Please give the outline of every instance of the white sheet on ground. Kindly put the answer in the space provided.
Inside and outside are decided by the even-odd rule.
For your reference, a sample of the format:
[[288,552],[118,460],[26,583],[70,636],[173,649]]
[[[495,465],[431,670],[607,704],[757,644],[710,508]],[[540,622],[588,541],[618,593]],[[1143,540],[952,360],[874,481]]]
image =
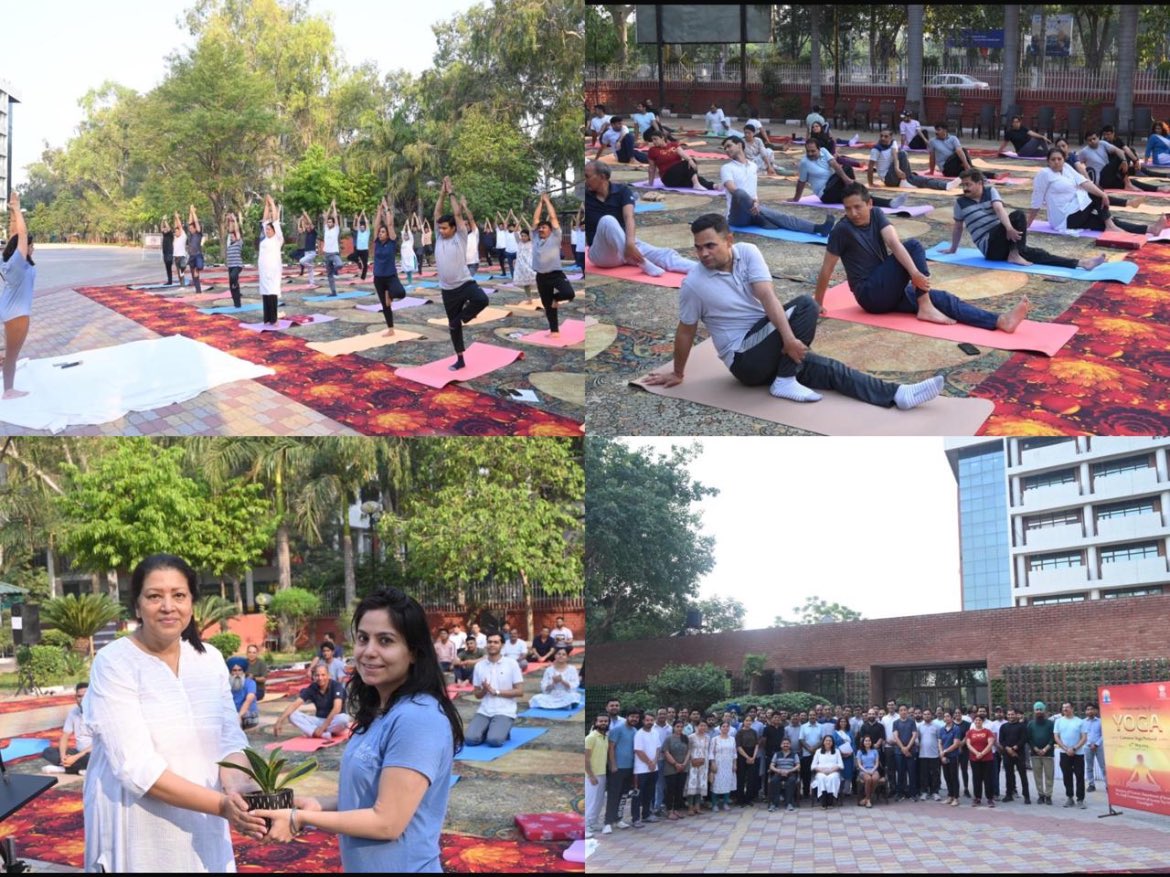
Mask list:
[[[17,399],[0,401],[0,422],[59,432],[71,426],[106,423],[134,411],[145,411],[190,399],[207,390],[231,382],[273,374],[273,370],[242,360],[201,342],[179,335],[128,343],[42,359],[21,359],[16,370],[15,387],[30,394]],[[81,364],[64,369],[58,365],[76,362]]]

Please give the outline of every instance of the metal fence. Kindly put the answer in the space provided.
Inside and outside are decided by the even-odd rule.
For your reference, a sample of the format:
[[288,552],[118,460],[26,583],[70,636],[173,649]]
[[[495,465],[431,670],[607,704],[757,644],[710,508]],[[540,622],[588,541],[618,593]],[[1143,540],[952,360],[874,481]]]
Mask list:
[[[426,610],[437,612],[459,613],[465,611],[469,604],[494,607],[519,607],[525,605],[522,585],[518,582],[481,584],[467,587],[465,591],[465,602],[461,604],[448,587],[433,585],[406,585],[405,590],[423,605]],[[539,586],[533,586],[533,608],[537,611],[571,611],[584,609],[583,597],[578,596],[546,594]],[[318,593],[321,598],[321,615],[339,615],[345,607],[344,585],[329,586]]]

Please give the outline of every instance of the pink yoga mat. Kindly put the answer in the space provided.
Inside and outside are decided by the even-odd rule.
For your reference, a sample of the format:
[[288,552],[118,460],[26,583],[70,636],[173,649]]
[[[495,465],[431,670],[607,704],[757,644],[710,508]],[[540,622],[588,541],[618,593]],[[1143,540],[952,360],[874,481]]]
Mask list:
[[223,299],[230,300],[230,292],[218,292],[216,293],[208,293],[194,294],[177,297],[173,300],[185,303],[201,303],[210,301]]
[[553,338],[547,330],[522,336],[519,340],[523,342],[552,347],[564,347],[583,342],[585,337],[585,322],[581,320],[569,319],[560,324],[560,331],[558,336]]
[[587,256],[586,267],[586,273],[610,276],[641,283],[677,289],[681,287],[682,282],[686,275],[678,272],[668,272],[658,277],[653,277],[642,272],[641,267],[625,265],[615,268],[602,268],[595,265]]
[[[903,214],[911,216],[922,216],[934,210],[933,206],[927,205],[917,205],[909,206],[905,205],[899,208],[877,208],[888,214]],[[801,205],[828,209],[843,210],[844,206],[840,204],[827,204],[823,202],[815,195],[803,196],[797,203]]]
[[448,367],[454,364],[456,359],[454,355],[421,366],[397,369],[395,373],[399,377],[415,381],[434,388],[441,388],[454,381],[466,381],[475,379],[524,357],[522,352],[475,341],[465,352],[464,356],[466,367],[457,371],[451,371]]
[[718,188],[711,190],[703,188],[684,188],[663,186],[658,178],[653,185],[644,182],[637,182],[631,185],[637,188],[658,191],[665,191],[683,194],[722,197],[726,194],[724,189]]
[[297,322],[287,319],[279,319],[276,325],[266,324],[262,322],[256,323],[239,323],[240,327],[257,332],[284,330],[299,325],[310,325],[338,320],[338,317],[324,314],[311,314],[312,319],[307,322]]
[[1104,189],[1106,193],[1120,196],[1139,197],[1170,198],[1170,192],[1155,192],[1137,191],[1126,189]]
[[689,151],[689,154],[694,158],[705,160],[726,160],[727,156],[721,153],[717,153],[693,151]]
[[341,744],[348,738],[348,734],[343,737],[327,739],[303,736],[274,742],[266,745],[264,750],[271,751],[278,748],[286,752],[314,752],[322,748],[326,748]]
[[[1032,181],[1026,178],[1008,177],[1001,177],[994,179],[989,179],[985,182],[992,185],[1029,185]],[[948,177],[938,170],[932,172],[923,172],[919,175],[937,178],[948,179],[957,179],[954,177]]]
[[1013,334],[961,324],[943,325],[918,320],[914,315],[901,313],[870,314],[858,306],[846,282],[827,289],[824,303],[830,317],[856,323],[958,342],[966,342],[998,349],[1037,352],[1052,356],[1062,348],[1077,331],[1077,326],[1070,324],[1037,322],[1026,319]]

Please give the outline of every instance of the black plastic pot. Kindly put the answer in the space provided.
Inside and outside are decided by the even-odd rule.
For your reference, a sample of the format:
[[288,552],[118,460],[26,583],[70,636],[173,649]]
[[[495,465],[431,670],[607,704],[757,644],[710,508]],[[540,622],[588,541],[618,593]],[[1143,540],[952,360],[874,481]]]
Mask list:
[[[294,791],[290,787],[273,794],[258,792],[243,792],[242,796],[248,804],[249,811],[260,809],[271,810],[290,809],[294,804]],[[265,819],[267,829],[271,829],[271,820]]]

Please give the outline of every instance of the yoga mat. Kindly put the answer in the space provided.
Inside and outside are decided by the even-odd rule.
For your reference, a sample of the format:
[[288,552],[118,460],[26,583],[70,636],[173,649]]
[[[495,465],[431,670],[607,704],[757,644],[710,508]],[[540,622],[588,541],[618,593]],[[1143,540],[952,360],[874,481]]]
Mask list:
[[[510,311],[504,308],[498,308],[489,306],[481,311],[470,323],[466,323],[467,326],[477,326],[505,318],[510,316]],[[447,317],[427,319],[428,324],[444,327],[448,326]]]
[[901,313],[871,314],[863,310],[856,302],[846,282],[827,289],[825,300],[825,306],[829,316],[851,322],[957,342],[967,342],[997,349],[1036,352],[1051,356],[1061,349],[1077,331],[1076,325],[1024,320],[1014,333],[983,329],[963,324],[943,325],[919,320],[913,314]]
[[1020,266],[1005,262],[989,261],[975,248],[963,247],[953,254],[944,254],[939,251],[944,246],[941,242],[925,251],[927,258],[932,261],[978,268],[986,270],[1003,270],[1047,276],[1063,277],[1076,280],[1099,281],[1114,281],[1125,283],[1131,282],[1138,270],[1136,263],[1125,261],[1105,262],[1089,271],[1077,268],[1073,269],[1047,265]]
[[[1028,228],[1029,232],[1058,235],[1069,237],[1078,237],[1092,239],[1099,239],[1105,232],[1095,230],[1081,229],[1069,230],[1065,232],[1058,232],[1045,220],[1037,220]],[[1170,241],[1170,228],[1166,228],[1158,236],[1146,234],[1146,242],[1159,241]]]
[[678,272],[669,272],[657,277],[653,277],[643,272],[639,266],[625,265],[614,268],[606,268],[598,267],[587,257],[586,269],[589,274],[605,275],[636,282],[677,289],[681,287],[682,282],[686,275]]
[[[431,303],[429,299],[408,296],[400,300],[393,301],[391,305],[391,310],[396,311],[423,305]],[[383,310],[381,304],[360,304],[355,306],[355,309],[367,312],[375,312],[379,313]]]
[[524,301],[513,303],[509,303],[508,307],[513,310],[538,312],[543,311],[543,306],[538,298],[535,298],[531,301]]
[[1048,158],[1045,156],[1022,156],[1012,153],[997,152],[995,157],[1014,160],[1035,161],[1045,162]]
[[262,303],[259,302],[245,304],[239,307],[231,306],[226,306],[210,308],[202,308],[198,309],[200,313],[209,315],[222,314],[235,314],[262,309]]
[[[797,403],[773,398],[766,387],[746,387],[738,382],[716,355],[713,341],[707,340],[694,348],[687,362],[686,379],[676,387],[647,386],[640,381],[629,382],[655,395],[680,399],[826,435],[973,435],[994,410],[991,400],[941,396],[910,411],[874,406],[826,390],[821,401],[814,403]],[[654,371],[665,373],[672,370],[673,364],[668,362]]]
[[537,332],[522,336],[519,340],[523,342],[551,347],[567,347],[584,341],[585,335],[585,324],[584,320],[569,319],[561,323],[559,335],[555,337],[551,336],[548,330]]
[[15,738],[10,740],[9,745],[0,750],[0,756],[7,762],[33,755],[38,755],[52,744],[49,739],[23,738]]
[[1107,194],[1132,197],[1141,197],[1170,198],[1170,192],[1156,192],[1138,191],[1127,189],[1111,189],[1104,190]]
[[666,205],[660,203],[650,202],[643,202],[639,201],[635,206],[635,214],[641,213],[662,211],[666,210]]
[[536,718],[560,720],[567,720],[575,717],[584,710],[584,703],[582,702],[573,707],[562,709],[553,709],[531,708],[526,711],[518,714],[520,717],[529,718]]
[[344,737],[327,739],[314,737],[302,736],[270,743],[265,746],[265,751],[272,751],[279,748],[284,752],[299,752],[308,753],[338,745],[350,739],[347,733]]
[[441,388],[454,381],[468,381],[482,376],[524,357],[522,352],[475,341],[464,353],[465,368],[455,371],[449,370],[448,366],[453,365],[457,359],[454,355],[421,366],[397,369],[395,375],[436,388]]
[[585,863],[589,855],[596,850],[598,843],[597,839],[591,838],[589,839],[582,839],[574,841],[563,854],[563,860],[574,863]]
[[208,302],[207,301],[230,299],[230,292],[218,292],[214,293],[207,293],[187,295],[175,297],[172,300],[185,303]]
[[724,189],[718,188],[711,190],[703,188],[696,189],[692,188],[688,188],[668,187],[661,184],[661,179],[656,179],[654,184],[652,185],[642,181],[631,184],[633,187],[648,190],[672,192],[681,194],[723,197],[726,193]]
[[276,325],[262,323],[239,323],[240,327],[258,332],[282,330],[301,325],[310,325],[338,320],[336,316],[315,313],[309,315],[312,319],[306,322],[299,322],[288,319],[279,319]]
[[386,330],[381,328],[373,332],[325,342],[311,342],[306,345],[310,348],[327,356],[335,356],[357,352],[421,338],[421,334],[396,328],[394,336],[387,337],[382,335]]
[[483,744],[476,746],[465,745],[463,749],[455,755],[455,760],[478,762],[490,762],[528,743],[547,732],[548,728],[534,728],[513,726],[509,737],[501,747],[493,747]]
[[801,243],[812,243],[822,245],[827,245],[828,237],[785,229],[768,229],[757,226],[749,226],[745,227],[731,226],[731,232],[738,234],[752,234],[775,239]]
[[[16,388],[30,392],[28,396],[4,401],[0,414],[2,422],[57,432],[71,426],[107,423],[133,411],[146,411],[193,398],[206,390],[239,380],[253,379],[274,374],[272,369],[259,366],[182,335],[172,335],[34,360],[24,359],[17,363]],[[77,363],[65,370],[57,364]]]
[[138,291],[145,291],[176,288],[180,287],[180,284],[176,283],[170,284],[133,284],[127,285],[127,289]]
[[303,301],[310,302],[322,302],[334,300],[347,299],[366,297],[375,294],[368,291],[352,291],[337,294],[336,296],[327,294],[305,297]]
[[[904,205],[898,208],[879,207],[884,213],[897,215],[920,216],[933,211],[933,206],[927,205]],[[801,205],[829,209],[844,210],[843,204],[827,204],[823,202],[816,195],[809,195],[801,198],[797,203]]]
[[719,153],[695,151],[689,151],[689,155],[694,158],[702,160],[718,160],[727,161],[727,156],[723,153]]

